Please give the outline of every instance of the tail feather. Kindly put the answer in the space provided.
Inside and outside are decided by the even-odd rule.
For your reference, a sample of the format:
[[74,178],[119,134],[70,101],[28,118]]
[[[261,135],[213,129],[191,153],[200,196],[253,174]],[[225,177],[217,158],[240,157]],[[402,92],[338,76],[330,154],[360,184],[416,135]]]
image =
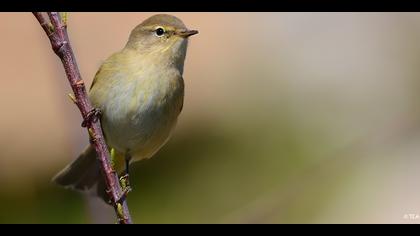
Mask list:
[[82,191],[86,191],[90,190],[94,187],[96,187],[96,194],[106,202],[108,202],[107,195],[105,189],[105,183],[100,171],[100,167],[99,162],[96,157],[96,151],[90,144],[81,155],[75,160],[67,166],[61,171],[53,178],[53,182],[66,188]]

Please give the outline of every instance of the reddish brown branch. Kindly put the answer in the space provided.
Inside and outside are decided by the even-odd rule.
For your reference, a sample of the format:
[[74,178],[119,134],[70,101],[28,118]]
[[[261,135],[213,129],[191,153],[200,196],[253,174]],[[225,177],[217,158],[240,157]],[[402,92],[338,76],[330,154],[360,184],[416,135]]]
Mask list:
[[101,163],[102,171],[107,187],[107,191],[118,218],[119,223],[126,224],[132,223],[128,208],[119,180],[118,176],[112,168],[108,149],[106,145],[99,120],[92,119],[88,119],[88,114],[93,108],[88,98],[87,92],[79,71],[68,37],[66,26],[62,21],[59,12],[49,12],[48,14],[52,28],[43,15],[39,12],[35,12],[33,13],[46,33],[51,43],[53,50],[61,60],[66,74],[72,88],[77,105],[85,122],[83,122],[92,135],[93,137],[92,141]]

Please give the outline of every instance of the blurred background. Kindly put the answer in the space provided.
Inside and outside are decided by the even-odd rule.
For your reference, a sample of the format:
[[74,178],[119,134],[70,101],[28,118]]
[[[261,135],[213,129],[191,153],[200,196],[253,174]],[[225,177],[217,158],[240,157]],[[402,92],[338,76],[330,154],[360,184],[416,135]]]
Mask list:
[[[186,94],[183,111],[171,140],[152,159],[134,164],[130,177],[134,190],[127,198],[135,223],[420,223],[420,13],[171,13],[182,19],[189,28],[200,30],[199,34],[191,38],[184,73]],[[52,51],[47,37],[31,13],[0,13],[0,63],[2,73],[0,91],[0,200],[3,204],[0,213],[0,223],[115,223],[113,210],[100,201],[56,186],[50,182],[52,176],[78,155],[88,143],[87,133],[80,125],[82,116],[67,96],[70,91],[61,63]],[[69,36],[84,80],[88,86],[102,61],[125,45],[131,29],[154,13],[69,13]]]

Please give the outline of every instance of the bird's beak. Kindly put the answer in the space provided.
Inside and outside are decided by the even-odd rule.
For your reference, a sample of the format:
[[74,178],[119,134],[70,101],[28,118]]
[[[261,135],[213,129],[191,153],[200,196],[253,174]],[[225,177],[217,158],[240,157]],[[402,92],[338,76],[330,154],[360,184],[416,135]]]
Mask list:
[[180,31],[176,31],[175,34],[181,37],[186,38],[193,35],[198,34],[198,31],[196,30],[178,30]]

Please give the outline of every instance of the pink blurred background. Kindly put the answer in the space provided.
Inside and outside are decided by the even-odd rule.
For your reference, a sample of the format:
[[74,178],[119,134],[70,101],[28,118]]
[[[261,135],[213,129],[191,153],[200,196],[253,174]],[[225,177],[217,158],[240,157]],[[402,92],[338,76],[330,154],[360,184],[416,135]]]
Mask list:
[[[156,158],[137,165],[138,181],[129,199],[136,222],[174,223],[420,223],[420,203],[420,151],[419,114],[420,88],[420,13],[168,13],[179,16],[189,28],[200,30],[199,34],[191,38],[185,68],[186,98],[183,111],[172,139]],[[37,223],[60,222],[109,222],[113,215],[100,203],[94,203],[90,214],[85,214],[86,202],[80,195],[61,190],[49,182],[50,177],[79,153],[88,142],[85,130],[80,127],[81,116],[67,96],[70,90],[60,62],[51,50],[49,41],[31,13],[0,13],[1,44],[0,129],[0,199],[9,202],[17,216],[0,213],[0,222],[30,222]],[[132,28],[154,13],[69,13],[69,35],[84,80],[89,86],[102,60],[124,46]],[[71,201],[75,211],[64,216],[62,205]],[[102,218],[96,212],[106,211],[109,216]]]

